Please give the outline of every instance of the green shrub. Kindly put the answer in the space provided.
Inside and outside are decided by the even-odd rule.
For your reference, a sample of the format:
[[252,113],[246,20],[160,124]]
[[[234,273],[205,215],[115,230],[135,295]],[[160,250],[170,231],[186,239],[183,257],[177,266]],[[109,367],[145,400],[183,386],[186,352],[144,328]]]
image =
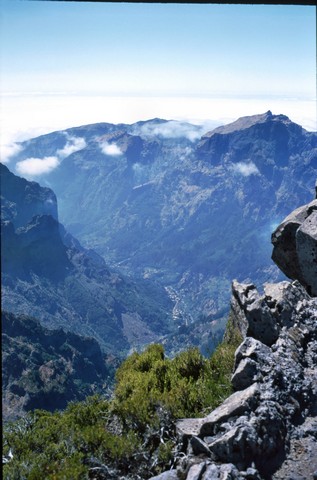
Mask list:
[[41,478],[50,479],[73,480],[84,478],[88,471],[87,460],[91,457],[96,457],[102,464],[110,461],[115,464],[123,466],[129,463],[129,459],[140,447],[136,432],[128,432],[120,436],[108,431],[106,427],[109,405],[105,400],[95,396],[87,399],[83,402],[70,404],[64,412],[51,413],[38,410],[26,417],[28,419],[27,426],[24,425],[25,419],[6,426],[4,434],[5,443],[4,448],[4,455],[7,455],[10,448],[13,452],[13,459],[3,467],[4,478],[8,480],[19,479],[37,480]]
[[238,336],[235,332],[234,343],[223,342],[216,350],[211,359],[204,358],[197,348],[191,348],[181,353],[171,360],[164,356],[164,348],[160,345],[151,345],[142,353],[133,353],[121,366],[117,372],[115,394],[112,404],[113,411],[118,415],[126,425],[136,425],[139,431],[145,432],[147,425],[158,425],[159,423],[156,413],[157,407],[161,405],[169,410],[175,418],[195,416],[202,415],[207,408],[212,409],[221,403],[231,392],[230,376],[233,370],[234,358],[234,353],[238,343]]
[[151,345],[142,353],[134,353],[125,360],[116,373],[116,385],[113,399],[109,402],[99,396],[88,397],[84,402],[70,403],[64,411],[52,413],[42,410],[36,410],[18,421],[4,426],[4,443],[3,454],[7,456],[10,448],[13,453],[13,459],[3,466],[3,479],[8,480],[36,480],[44,478],[48,480],[76,480],[87,478],[92,458],[102,465],[109,465],[122,475],[133,472],[144,472],[145,477],[157,474],[171,465],[175,443],[175,418],[203,416],[217,406],[232,392],[230,380],[234,362],[234,352],[241,340],[241,336],[230,319],[228,323],[225,339],[217,348],[210,359],[204,358],[196,347],[178,354],[174,359],[165,358],[163,345]]

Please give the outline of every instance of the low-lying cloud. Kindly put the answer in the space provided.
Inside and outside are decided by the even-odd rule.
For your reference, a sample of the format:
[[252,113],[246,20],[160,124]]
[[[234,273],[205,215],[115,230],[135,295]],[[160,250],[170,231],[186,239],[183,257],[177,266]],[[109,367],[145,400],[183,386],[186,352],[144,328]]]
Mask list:
[[190,141],[193,142],[201,137],[202,133],[201,127],[196,127],[192,125],[185,123],[172,120],[166,122],[157,124],[151,123],[146,123],[140,127],[139,131],[140,135],[149,136],[160,136],[164,138],[186,138]]
[[30,176],[36,176],[51,172],[53,170],[59,165],[60,161],[56,156],[49,156],[51,157],[37,158],[28,158],[24,160],[17,163],[16,166],[16,171],[20,174]]
[[67,138],[67,142],[63,149],[59,149],[56,153],[59,158],[63,159],[72,154],[80,150],[84,149],[87,145],[85,139],[80,137],[68,136],[70,135],[66,134]]
[[117,145],[114,143],[108,143],[107,141],[103,141],[100,145],[101,151],[106,155],[113,156],[117,156],[122,155],[122,152],[118,145]]
[[62,149],[58,149],[55,156],[47,156],[43,158],[37,158],[33,157],[27,158],[18,162],[15,167],[17,172],[22,175],[29,177],[39,176],[43,174],[47,174],[53,171],[60,163],[63,159],[75,152],[81,150],[86,147],[86,142],[84,138],[71,136],[65,133],[67,140],[66,145]]
[[251,175],[259,175],[260,173],[256,165],[251,161],[252,162],[239,162],[235,164],[233,164],[232,169],[236,172],[246,177],[247,177]]
[[19,153],[23,150],[22,146],[14,142],[7,144],[1,144],[0,147],[0,158],[2,163],[8,163],[13,156]]

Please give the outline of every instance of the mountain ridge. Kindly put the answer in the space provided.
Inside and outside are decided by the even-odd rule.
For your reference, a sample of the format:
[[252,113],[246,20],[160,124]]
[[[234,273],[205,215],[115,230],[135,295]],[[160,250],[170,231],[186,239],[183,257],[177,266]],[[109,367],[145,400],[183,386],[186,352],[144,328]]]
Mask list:
[[[163,287],[177,292],[183,306],[183,318],[178,322],[182,327],[191,316],[196,321],[201,313],[208,316],[221,311],[229,302],[231,277],[262,283],[284,278],[270,259],[270,232],[296,205],[307,203],[314,187],[313,182],[317,172],[317,134],[303,129],[284,116],[266,112],[237,122],[251,123],[251,127],[208,137],[208,132],[201,136],[200,127],[183,122],[154,119],[129,125],[94,124],[47,135],[24,143],[24,148],[12,161],[12,167],[17,168],[31,156],[45,157],[74,146],[71,154],[60,159],[57,168],[38,177],[43,184],[50,184],[58,197],[60,216],[69,231],[78,238],[84,246],[94,249],[112,266],[124,272],[160,282]],[[230,127],[217,127],[225,131],[237,123],[233,122]],[[120,138],[115,139],[120,130]]]
[[14,420],[20,417],[27,411],[40,408],[51,411],[58,409],[64,409],[69,402],[84,400],[87,396],[99,393],[104,393],[111,387],[115,368],[118,364],[118,360],[107,357],[103,354],[97,341],[92,338],[85,338],[70,332],[66,332],[61,329],[57,330],[45,329],[36,319],[23,315],[16,315],[2,311],[2,377],[3,391],[2,400],[3,418],[5,422]]
[[[25,224],[16,228],[14,224],[24,206],[24,196],[18,194],[22,185],[29,185],[36,190],[41,200],[44,194],[44,207],[46,195],[51,197],[52,192],[32,182],[22,181],[5,167],[2,182],[6,181],[9,177],[11,189],[16,191],[15,203],[11,202],[13,208],[4,210],[1,227],[2,291],[2,308],[16,314],[27,314],[37,317],[44,326],[52,328],[61,327],[83,335],[94,336],[100,343],[102,348],[119,356],[133,347],[138,348],[143,344],[152,341],[169,330],[167,319],[170,306],[170,301],[163,289],[145,281],[136,283],[108,268],[104,260],[94,252],[83,248],[50,213],[50,205],[47,215],[45,209],[37,215],[39,202],[35,202],[34,214],[24,218]],[[6,188],[1,191],[3,205],[7,205]],[[139,326],[133,334],[128,327],[129,323]]]

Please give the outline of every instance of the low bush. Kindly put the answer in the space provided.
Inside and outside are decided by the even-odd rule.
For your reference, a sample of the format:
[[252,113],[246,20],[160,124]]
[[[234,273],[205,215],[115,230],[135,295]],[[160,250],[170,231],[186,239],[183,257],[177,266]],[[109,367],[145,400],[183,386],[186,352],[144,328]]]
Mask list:
[[[225,341],[218,346],[211,358],[204,358],[197,348],[192,348],[179,354],[173,359],[166,358],[163,345],[151,345],[142,353],[134,353],[125,360],[116,372],[116,384],[113,398],[110,402],[99,396],[88,397],[84,402],[70,403],[64,411],[52,413],[42,410],[36,410],[14,423],[9,423],[4,426],[4,445],[3,454],[8,460],[3,467],[3,479],[8,480],[36,480],[44,478],[48,480],[74,480],[88,478],[90,469],[99,468],[100,478],[135,478],[128,476],[134,474],[146,478],[156,474],[172,465],[175,443],[175,420],[184,417],[203,416],[221,403],[231,392],[230,377],[233,369],[234,352],[241,340],[240,336],[229,321]],[[9,458],[9,450],[13,453],[13,458]]]

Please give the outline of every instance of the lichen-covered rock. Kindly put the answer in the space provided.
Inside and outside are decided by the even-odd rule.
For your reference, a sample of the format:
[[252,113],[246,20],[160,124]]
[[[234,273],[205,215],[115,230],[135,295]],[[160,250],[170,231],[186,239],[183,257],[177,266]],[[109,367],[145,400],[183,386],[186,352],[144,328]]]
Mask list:
[[234,427],[212,442],[209,446],[210,450],[217,455],[218,459],[222,461],[231,461],[239,464],[240,467],[250,463],[250,459],[253,459],[257,451],[257,432],[247,423],[244,425]]
[[151,478],[151,480],[179,480],[179,477],[176,470],[173,469],[162,473],[156,476]]
[[241,390],[246,388],[253,384],[257,380],[257,376],[258,370],[256,362],[250,358],[243,358],[239,364],[231,379],[231,382],[235,390]]
[[267,362],[271,357],[272,352],[271,348],[263,344],[262,342],[251,337],[246,337],[237,349],[235,353],[235,372],[240,362],[243,358],[249,358],[262,363]]
[[[275,478],[279,480],[291,477],[298,453],[296,444],[306,448],[306,456],[299,455],[305,468],[295,470],[306,474],[297,478],[310,478],[316,469],[314,461],[317,455],[317,299],[309,296],[298,281],[266,285],[262,297],[252,285],[236,284],[240,306],[237,310],[238,300],[233,304],[239,315],[239,322],[244,317],[246,332],[250,332],[248,318],[255,302],[263,307],[259,311],[259,322],[263,316],[265,324],[268,310],[277,325],[278,337],[269,347],[259,339],[247,336],[235,353],[235,367],[232,380],[236,392],[229,397],[217,408],[204,418],[196,419],[186,419],[178,422],[178,433],[183,440],[183,464],[180,477],[189,480],[209,480],[225,478],[233,480]],[[227,470],[223,465],[233,465]]]
[[203,440],[196,436],[193,436],[190,441],[191,448],[194,455],[204,454],[208,456],[211,456],[211,452],[208,446]]
[[216,431],[220,424],[224,422],[231,417],[239,416],[243,414],[245,411],[250,410],[257,404],[257,398],[259,394],[259,386],[255,383],[246,389],[234,393],[230,396],[218,407],[203,419],[200,434],[202,436],[212,435]]
[[206,469],[206,463],[204,462],[200,462],[202,463],[195,464],[191,466],[188,472],[186,479],[189,480],[200,480],[202,475]]
[[273,284],[269,283],[264,284],[264,290],[266,303],[268,304],[276,320],[280,327],[286,326],[288,327],[292,325],[292,318],[294,314],[294,306],[300,301],[309,298],[308,294],[298,281],[290,283],[290,282],[285,281]]
[[232,300],[231,302],[234,321],[240,329],[242,334],[245,336],[250,336],[256,339],[259,339],[267,345],[272,345],[278,337],[279,329],[275,318],[269,306],[266,302],[264,297],[260,296],[254,285],[250,284],[244,285],[234,281],[232,285]]
[[298,264],[308,291],[312,295],[317,296],[317,210],[314,210],[306,219],[297,230],[296,235],[296,249],[298,257]]

